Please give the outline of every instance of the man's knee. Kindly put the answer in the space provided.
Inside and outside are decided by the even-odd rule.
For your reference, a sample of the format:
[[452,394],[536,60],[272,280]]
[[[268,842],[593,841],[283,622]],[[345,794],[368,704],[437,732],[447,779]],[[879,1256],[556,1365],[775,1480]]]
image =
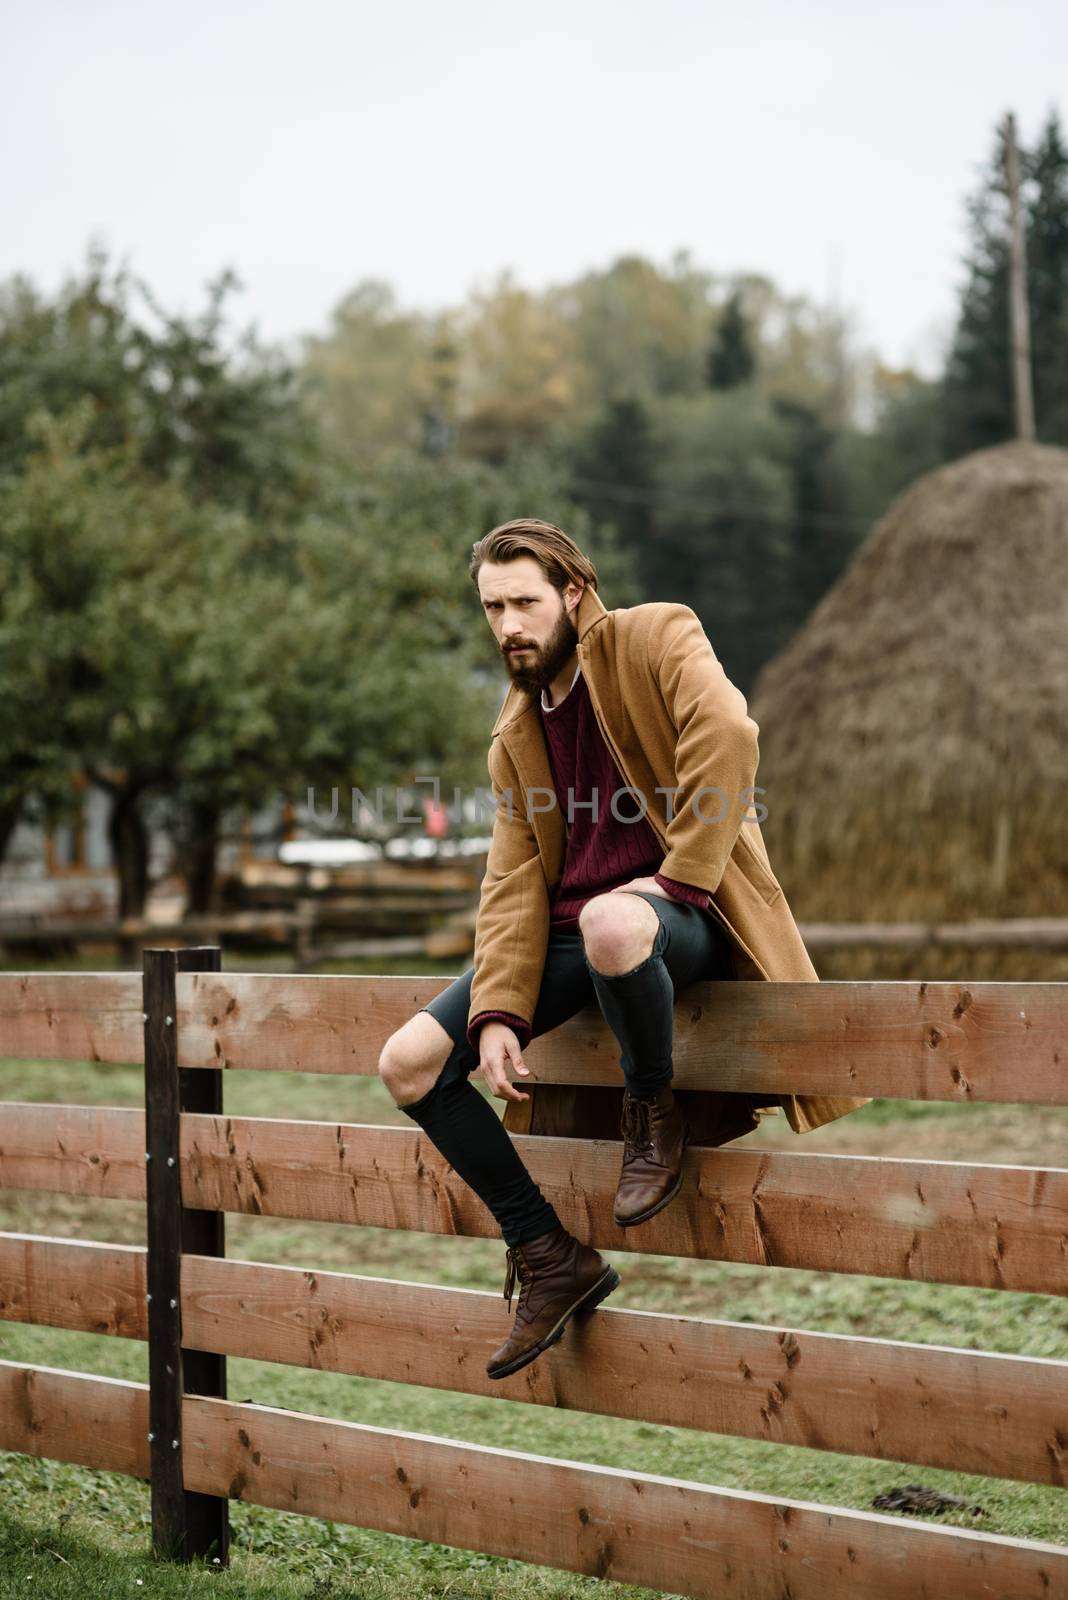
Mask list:
[[418,1012],[388,1038],[379,1056],[378,1072],[398,1107],[415,1102],[428,1092],[437,1080],[453,1048],[452,1040],[443,1026],[429,1012]]
[[650,956],[660,924],[655,910],[641,895],[613,892],[593,897],[580,912],[579,925],[587,957],[595,970],[605,975],[614,975],[628,971]]

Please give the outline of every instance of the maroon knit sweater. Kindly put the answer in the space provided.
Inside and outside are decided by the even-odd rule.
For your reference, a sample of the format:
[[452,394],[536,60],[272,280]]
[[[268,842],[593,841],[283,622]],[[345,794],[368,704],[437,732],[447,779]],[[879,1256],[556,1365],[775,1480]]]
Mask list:
[[[711,899],[707,891],[671,879],[656,871],[666,852],[636,797],[624,789],[624,781],[598,726],[585,677],[578,668],[570,690],[558,705],[550,707],[542,694],[541,717],[557,801],[566,825],[569,817],[568,790],[572,791],[571,814],[563,872],[550,901],[550,928],[577,928],[579,912],[591,898],[643,876],[651,876],[675,899],[707,910]],[[472,1019],[467,1030],[468,1041],[476,1050],[478,1032],[489,1019],[506,1022],[516,1034],[522,1048],[529,1043],[531,1027],[525,1020],[507,1012],[485,1010]],[[620,790],[614,807],[622,821],[613,815],[612,798]]]

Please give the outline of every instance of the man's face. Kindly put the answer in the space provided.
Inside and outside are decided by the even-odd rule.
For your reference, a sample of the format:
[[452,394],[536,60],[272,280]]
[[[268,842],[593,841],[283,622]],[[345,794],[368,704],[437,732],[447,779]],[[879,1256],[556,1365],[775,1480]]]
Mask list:
[[478,571],[478,586],[483,609],[508,668],[510,679],[521,688],[538,694],[558,676],[574,653],[578,638],[573,618],[582,590],[581,585],[569,584],[561,594],[547,579],[535,559],[525,555],[504,563],[484,562]]

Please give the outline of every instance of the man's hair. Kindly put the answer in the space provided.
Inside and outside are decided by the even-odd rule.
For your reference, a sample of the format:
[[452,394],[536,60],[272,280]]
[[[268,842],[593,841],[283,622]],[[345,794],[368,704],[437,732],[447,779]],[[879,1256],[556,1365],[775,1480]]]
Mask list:
[[585,584],[597,590],[597,572],[593,563],[566,533],[554,525],[534,518],[520,518],[499,525],[474,544],[469,566],[470,575],[477,588],[479,570],[484,561],[505,563],[527,555],[535,559],[550,583],[562,592],[569,582]]

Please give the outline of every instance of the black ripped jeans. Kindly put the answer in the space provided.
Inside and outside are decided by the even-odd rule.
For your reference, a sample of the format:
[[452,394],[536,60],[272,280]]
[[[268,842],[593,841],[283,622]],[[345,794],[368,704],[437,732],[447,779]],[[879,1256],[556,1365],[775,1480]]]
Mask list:
[[[628,972],[613,976],[599,973],[590,965],[579,929],[550,929],[540,990],[532,1022],[532,1038],[548,1032],[596,1001],[621,1048],[620,1066],[626,1086],[634,1095],[649,1096],[672,1077],[673,1008],[676,994],[696,981],[734,977],[730,940],[711,913],[644,891],[625,891],[638,894],[655,908],[660,924],[649,956]],[[467,1043],[466,1032],[474,970],[472,966],[423,1008],[442,1024],[454,1045],[432,1089],[417,1101],[399,1108],[420,1125],[448,1162],[489,1207],[510,1246],[537,1237],[559,1224],[557,1214],[533,1181],[494,1108],[469,1080],[480,1063],[480,1054]]]

